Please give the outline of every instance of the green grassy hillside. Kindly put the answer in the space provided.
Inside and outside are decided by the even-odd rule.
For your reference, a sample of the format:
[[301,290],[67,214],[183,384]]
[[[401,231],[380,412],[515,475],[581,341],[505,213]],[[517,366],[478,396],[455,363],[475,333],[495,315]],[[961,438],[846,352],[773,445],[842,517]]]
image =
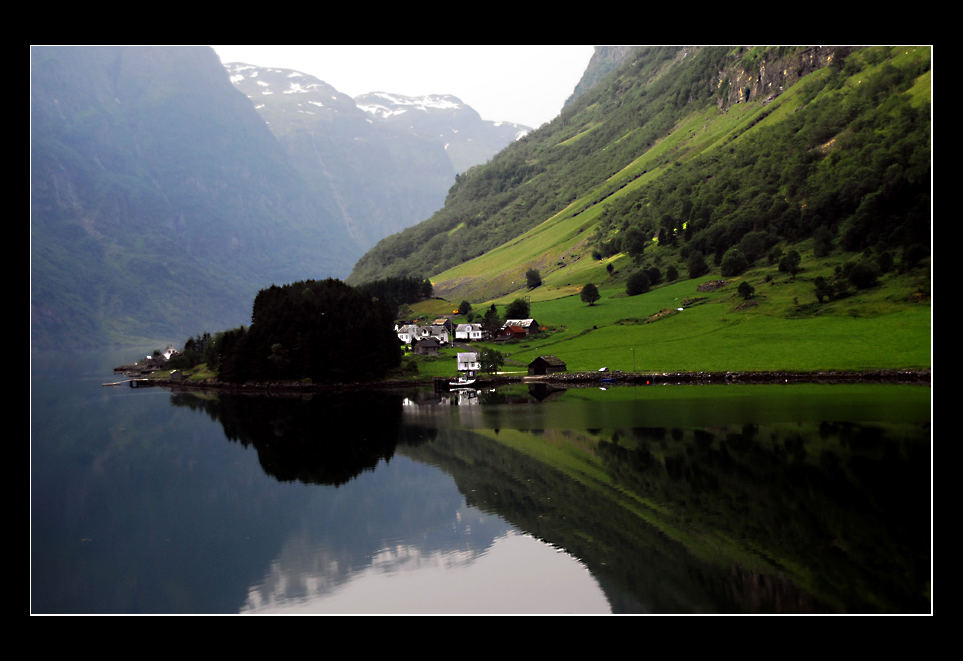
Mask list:
[[[703,49],[681,55],[679,49],[641,49],[639,57],[605,79],[549,125],[466,176],[451,190],[447,207],[421,225],[386,240],[357,265],[351,279],[364,280],[366,273],[430,275],[435,294],[453,308],[466,299],[478,310],[521,297],[531,301],[533,317],[551,329],[542,339],[498,347],[520,366],[540,354],[558,354],[572,370],[779,370],[917,368],[930,367],[930,48],[871,48],[822,53],[823,61],[806,69],[801,62],[813,49]],[[645,294],[627,296],[625,283],[634,272],[656,270],[662,281]],[[578,292],[591,281],[603,295],[594,307],[581,302]],[[793,251],[801,257],[795,277],[779,268],[779,262]],[[759,72],[752,92],[741,76],[749,63]],[[537,268],[543,284],[529,290],[525,273]],[[699,293],[699,283],[725,279],[722,289]],[[817,295],[817,277],[840,288]],[[857,282],[854,270],[871,270],[869,282]],[[737,289],[744,281],[755,289],[748,300]],[[701,255],[708,270],[701,272],[689,264]],[[767,82],[762,72],[779,69],[783,75]]]
[[[519,341],[475,344],[496,348],[507,357],[506,371],[520,370],[538,355],[555,355],[566,361],[569,371],[595,371],[601,367],[631,372],[722,371],[787,371],[909,369],[931,368],[931,310],[929,298],[929,270],[925,265],[902,274],[894,270],[880,277],[876,285],[839,300],[818,302],[813,284],[817,277],[831,277],[846,255],[817,258],[803,249],[803,269],[793,277],[772,265],[758,266],[735,278],[722,278],[717,272],[662,284],[634,297],[625,294],[625,279],[620,272],[595,278],[602,298],[591,307],[564,286],[535,288],[529,295],[532,316],[547,330],[537,337]],[[454,371],[454,348],[440,360],[420,364],[420,375],[451,375]],[[435,299],[415,306],[415,311],[436,312],[453,306]],[[740,283],[749,282],[756,292],[747,300],[738,291]],[[700,284],[724,281],[723,287],[700,292]],[[511,295],[495,300],[497,306],[508,305]],[[616,258],[616,265],[629,260]]]

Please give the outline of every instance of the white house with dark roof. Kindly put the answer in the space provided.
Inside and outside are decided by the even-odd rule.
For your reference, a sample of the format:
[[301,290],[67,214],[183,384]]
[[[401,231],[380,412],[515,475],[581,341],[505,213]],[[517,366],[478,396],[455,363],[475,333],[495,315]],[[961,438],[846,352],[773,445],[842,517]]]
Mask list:
[[404,324],[406,325],[401,325],[396,328],[396,332],[401,342],[410,345],[419,337],[419,327],[415,324]]
[[481,369],[479,358],[479,354],[475,352],[459,352],[457,355],[457,370],[460,372],[466,372],[471,377]]
[[515,327],[524,329],[528,335],[538,330],[539,326],[536,320],[530,318],[528,319],[507,319],[502,326],[503,330],[510,327]]
[[455,327],[455,340],[478,341],[484,339],[485,333],[481,324],[475,323],[469,323],[465,324],[460,324]]
[[419,338],[434,338],[444,345],[450,342],[450,332],[448,328],[443,325],[433,325],[420,327],[419,332]]

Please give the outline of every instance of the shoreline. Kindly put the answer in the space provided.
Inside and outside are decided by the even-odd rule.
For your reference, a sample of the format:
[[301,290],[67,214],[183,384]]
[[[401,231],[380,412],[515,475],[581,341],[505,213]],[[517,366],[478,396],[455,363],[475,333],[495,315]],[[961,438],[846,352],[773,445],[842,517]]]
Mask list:
[[[472,387],[490,387],[515,383],[542,383],[574,387],[612,385],[694,385],[779,384],[815,383],[828,384],[894,384],[931,386],[931,369],[913,370],[869,370],[865,371],[823,370],[808,372],[775,371],[721,372],[702,371],[690,372],[629,373],[620,371],[604,372],[565,372],[546,375],[506,374],[479,378]],[[193,381],[186,379],[145,379],[141,386],[158,386],[187,390],[204,390],[254,394],[327,392],[339,390],[373,390],[419,388],[449,389],[448,383],[453,376],[409,380],[387,379],[378,381],[329,384],[306,383],[290,381],[236,384],[209,380]]]

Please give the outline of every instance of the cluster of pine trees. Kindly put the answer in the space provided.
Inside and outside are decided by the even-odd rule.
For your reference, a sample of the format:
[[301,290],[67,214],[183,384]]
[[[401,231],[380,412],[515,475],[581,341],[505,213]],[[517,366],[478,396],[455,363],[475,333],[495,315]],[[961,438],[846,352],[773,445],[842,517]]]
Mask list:
[[282,286],[273,285],[259,292],[254,301],[251,325],[223,332],[218,337],[218,376],[228,382],[262,382],[276,380],[310,379],[316,383],[368,381],[382,377],[401,363],[398,339],[393,331],[394,311],[386,301],[372,297],[367,291],[351,287],[336,279],[301,281]]
[[372,297],[385,301],[394,311],[401,305],[416,302],[432,297],[433,287],[430,280],[412,276],[385,277],[358,286],[358,289],[365,291]]

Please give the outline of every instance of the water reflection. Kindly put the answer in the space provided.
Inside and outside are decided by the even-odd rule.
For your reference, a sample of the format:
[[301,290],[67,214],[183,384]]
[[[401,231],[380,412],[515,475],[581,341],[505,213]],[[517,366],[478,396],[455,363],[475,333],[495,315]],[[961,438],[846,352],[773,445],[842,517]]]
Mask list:
[[[545,612],[610,612],[604,595],[590,574],[572,557],[528,535],[520,536],[501,516],[472,507],[457,490],[434,477],[430,461],[415,461],[397,453],[418,453],[417,448],[437,439],[437,428],[400,423],[406,398],[389,393],[339,394],[299,397],[222,396],[200,399],[189,393],[173,394],[172,404],[202,410],[223,424],[227,439],[255,449],[264,472],[279,480],[338,487],[337,491],[313,495],[297,529],[288,536],[266,575],[251,587],[241,612]],[[473,392],[449,394],[432,405],[458,407],[478,404]],[[558,599],[553,586],[565,575],[566,599]],[[522,600],[517,592],[530,592]]]
[[459,392],[363,393],[281,398],[99,388],[35,390],[32,453],[32,579],[34,612],[466,612],[766,613],[929,612],[930,570],[929,389],[917,387],[689,387],[569,389],[519,387]]
[[[356,394],[332,393],[322,397],[229,395],[197,398],[194,393],[174,393],[171,404],[205,411],[213,419],[221,421],[227,439],[255,449],[265,472],[281,481],[298,481],[310,484],[342,485],[365,470],[373,470],[380,461],[390,459],[402,434],[400,397],[389,393],[373,392],[360,397]],[[418,442],[418,436],[406,433],[403,442]]]
[[[451,474],[467,504],[573,555],[590,568],[615,612],[925,612],[928,608],[929,548],[928,509],[928,421],[840,422],[832,405],[843,391],[764,391],[689,391],[694,399],[661,396],[639,400],[637,389],[608,401],[613,394],[526,386],[512,389],[388,394],[311,399],[205,403],[208,411],[223,422],[228,437],[256,446],[265,470],[279,478],[341,485],[399,454]],[[434,574],[425,567],[451,566],[461,551],[437,553],[403,543],[374,552],[355,576],[384,575],[383,567],[418,566],[417,574]],[[324,571],[299,572],[326,595],[351,591],[329,578],[334,564]],[[284,607],[271,589],[248,598],[251,609]],[[879,394],[849,389],[849,411],[865,396]],[[740,399],[748,392],[764,398],[751,404]],[[305,590],[298,603],[320,603]],[[359,420],[377,421],[361,434]],[[918,389],[897,393],[901,404]],[[827,419],[813,419],[807,408],[820,411]]]
[[[370,565],[353,572],[342,580],[331,580],[343,572],[336,560],[328,559],[314,547],[285,549],[262,582],[252,587],[242,613],[332,613],[353,614],[376,613],[548,614],[565,613],[610,613],[609,604],[591,574],[571,556],[529,536],[510,531],[494,540],[483,552],[467,551],[427,552],[419,546],[401,545],[384,548],[372,558]],[[289,565],[311,559],[311,569],[296,571]]]

